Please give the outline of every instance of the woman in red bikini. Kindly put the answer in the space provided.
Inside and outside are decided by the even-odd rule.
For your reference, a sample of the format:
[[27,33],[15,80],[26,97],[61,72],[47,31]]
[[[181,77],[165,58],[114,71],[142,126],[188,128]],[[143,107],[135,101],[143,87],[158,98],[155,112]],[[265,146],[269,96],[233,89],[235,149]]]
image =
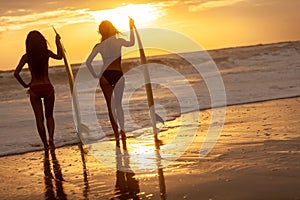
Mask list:
[[[91,73],[95,78],[99,78],[100,86],[104,94],[109,113],[109,117],[115,137],[116,141],[116,146],[120,148],[119,135],[119,129],[118,125],[119,123],[121,138],[122,138],[123,148],[125,150],[127,149],[126,144],[126,138],[124,126],[124,114],[122,106],[122,100],[124,88],[124,79],[122,70],[121,65],[121,50],[122,46],[129,47],[135,44],[133,30],[134,23],[133,19],[129,18],[130,34],[130,40],[128,41],[122,38],[117,37],[120,32],[115,28],[111,22],[106,20],[101,22],[99,26],[99,33],[101,34],[102,38],[100,43],[95,45],[91,53],[87,59],[86,64],[88,68]],[[95,57],[99,52],[102,56],[103,62],[103,68],[104,70],[102,76],[100,77],[95,72],[91,63]]]
[[[54,93],[54,89],[49,79],[48,73],[48,69],[49,65],[48,62],[50,57],[58,60],[62,59],[62,49],[60,45],[60,36],[56,34],[57,55],[48,49],[47,45],[47,41],[41,33],[37,31],[32,31],[27,35],[26,42],[26,54],[23,55],[14,73],[14,75],[21,85],[25,88],[29,88],[30,100],[33,110],[35,115],[37,128],[45,149],[54,148],[54,131],[55,125],[53,115],[53,110],[55,98]],[[27,62],[29,69],[31,73],[31,80],[27,85],[21,77],[20,72]],[[49,138],[49,147],[47,142],[46,132],[44,124],[44,116],[42,102],[42,98],[44,104],[46,121]]]

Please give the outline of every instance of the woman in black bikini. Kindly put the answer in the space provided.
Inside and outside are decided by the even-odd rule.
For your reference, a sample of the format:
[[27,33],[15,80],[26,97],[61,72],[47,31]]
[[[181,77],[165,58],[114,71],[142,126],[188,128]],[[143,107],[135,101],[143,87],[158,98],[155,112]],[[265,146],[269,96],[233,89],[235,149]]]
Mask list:
[[[45,113],[47,124],[47,128],[49,136],[49,144],[51,148],[54,148],[54,131],[55,125],[53,115],[53,110],[55,98],[54,93],[54,89],[49,79],[48,74],[48,69],[49,65],[48,62],[50,57],[58,60],[62,59],[62,49],[60,45],[60,36],[56,35],[57,54],[54,53],[47,48],[47,41],[41,33],[37,31],[32,31],[27,35],[26,44],[26,54],[23,55],[14,73],[14,75],[21,85],[25,88],[29,87],[30,101],[35,115],[37,128],[41,139],[43,143],[45,150],[48,150],[49,147],[47,141],[46,132],[44,124],[44,118],[42,102],[42,97],[44,100]],[[27,62],[31,75],[31,80],[27,85],[19,74]]]
[[[123,149],[127,150],[126,143],[126,137],[124,127],[124,114],[122,106],[122,100],[124,88],[124,79],[122,70],[121,65],[121,46],[129,47],[134,45],[134,36],[133,31],[134,21],[130,17],[129,21],[130,29],[130,42],[116,36],[120,33],[112,24],[112,23],[106,20],[101,22],[99,26],[99,32],[102,36],[101,43],[96,44],[88,58],[86,64],[88,68],[91,73],[95,78],[99,78],[100,85],[105,97],[107,106],[108,107],[109,117],[115,135],[116,141],[116,146],[120,148],[119,135],[119,130],[118,123],[121,129],[120,131],[123,145]],[[102,76],[100,77],[95,72],[91,63],[95,57],[99,52],[102,56],[103,62],[103,68],[104,70]]]

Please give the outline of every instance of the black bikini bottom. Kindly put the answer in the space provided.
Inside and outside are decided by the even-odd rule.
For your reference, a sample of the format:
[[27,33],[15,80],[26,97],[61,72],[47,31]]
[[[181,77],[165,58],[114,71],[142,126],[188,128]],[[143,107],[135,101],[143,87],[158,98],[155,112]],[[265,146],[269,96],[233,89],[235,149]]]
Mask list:
[[122,71],[112,70],[105,70],[102,76],[106,78],[105,79],[111,84],[109,85],[115,86],[115,85],[123,75],[123,72]]

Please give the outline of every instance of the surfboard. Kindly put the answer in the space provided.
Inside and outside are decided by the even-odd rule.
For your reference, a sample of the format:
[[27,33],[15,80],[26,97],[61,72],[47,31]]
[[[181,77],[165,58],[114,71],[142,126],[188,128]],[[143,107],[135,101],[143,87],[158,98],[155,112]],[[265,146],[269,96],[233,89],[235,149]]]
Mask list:
[[[77,97],[76,90],[74,83],[74,75],[69,61],[68,60],[67,53],[61,40],[60,39],[60,44],[62,48],[62,51],[64,63],[67,75],[69,81],[69,85],[72,98],[73,108],[75,113],[76,125],[77,133],[80,139],[80,134],[85,133],[89,133],[89,129],[86,125],[81,122],[80,112],[79,105]],[[56,34],[58,34],[58,33],[54,27],[53,25],[52,27],[53,29]]]
[[158,138],[158,129],[156,126],[156,122],[157,120],[163,122],[162,118],[158,115],[156,114],[154,104],[153,92],[150,78],[149,71],[146,64],[147,62],[144,50],[141,39],[139,35],[138,31],[135,25],[134,24],[134,28],[136,36],[138,43],[140,58],[141,63],[143,66],[143,76],[144,76],[146,92],[147,96],[148,106],[150,114],[150,118],[154,135],[154,139],[156,148],[159,149],[160,144],[161,146],[161,142]]

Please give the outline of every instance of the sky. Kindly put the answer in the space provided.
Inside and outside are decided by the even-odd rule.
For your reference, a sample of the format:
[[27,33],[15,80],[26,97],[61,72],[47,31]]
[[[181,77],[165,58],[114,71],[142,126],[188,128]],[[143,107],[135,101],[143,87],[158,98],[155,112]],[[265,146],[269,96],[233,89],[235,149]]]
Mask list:
[[[1,4],[0,11],[0,40],[1,44],[0,53],[0,70],[8,70],[15,69],[21,57],[25,52],[25,40],[29,31],[38,30],[45,36],[49,44],[49,49],[56,51],[55,42],[55,36],[52,24],[60,34],[71,63],[83,63],[93,47],[100,39],[97,29],[99,24],[102,20],[108,19],[120,30],[124,32],[128,31],[128,16],[134,18],[136,26],[140,28],[159,28],[168,29],[184,35],[195,41],[206,50],[213,49],[258,44],[300,40],[299,12],[300,0],[200,0],[196,1],[190,0],[165,0],[161,1],[155,0],[150,1],[140,0],[116,0],[112,1],[96,0],[70,0],[66,1],[50,0],[28,0],[24,1],[14,0],[0,0]],[[62,61],[51,61],[49,65],[63,65]]]

